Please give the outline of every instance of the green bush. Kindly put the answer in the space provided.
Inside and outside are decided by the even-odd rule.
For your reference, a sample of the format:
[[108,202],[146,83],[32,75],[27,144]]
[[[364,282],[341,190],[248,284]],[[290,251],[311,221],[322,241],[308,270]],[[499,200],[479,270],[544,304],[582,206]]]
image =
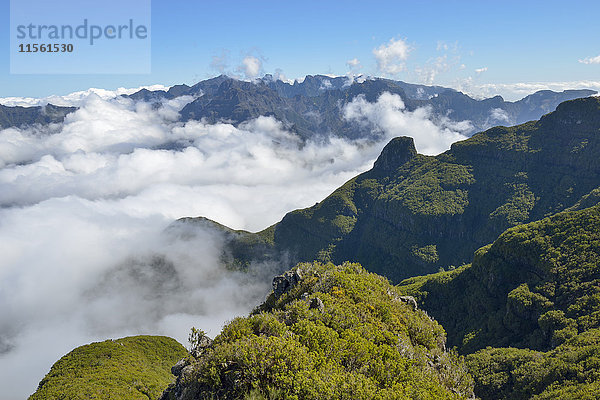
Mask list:
[[67,400],[102,399],[127,400],[158,399],[166,388],[173,380],[170,367],[189,354],[184,347],[172,338],[158,336],[135,336],[114,340],[109,340],[78,347],[63,357],[52,366],[49,373],[42,379],[37,390],[28,400],[38,400],[60,399]]
[[402,301],[386,279],[366,271],[358,264],[345,263],[336,267],[332,264],[306,263],[295,267],[303,277],[299,283],[278,297],[273,294],[249,316],[232,320],[215,339],[212,346],[192,364],[192,371],[169,390],[188,390],[189,398],[208,399],[269,399],[347,399],[455,399],[469,397],[472,392],[472,381],[460,356],[444,350],[445,336],[443,329],[423,312]]
[[571,338],[553,350],[543,353],[524,349],[504,348],[487,348],[467,357],[467,364],[476,381],[476,394],[483,399],[596,399],[600,389],[600,329],[593,329]]

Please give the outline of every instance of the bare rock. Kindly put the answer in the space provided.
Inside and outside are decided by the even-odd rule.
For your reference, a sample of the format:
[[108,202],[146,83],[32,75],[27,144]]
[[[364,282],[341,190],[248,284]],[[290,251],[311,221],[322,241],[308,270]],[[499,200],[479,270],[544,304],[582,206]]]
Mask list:
[[323,313],[324,309],[324,304],[320,298],[316,297],[310,300],[309,309],[316,309]]
[[183,369],[186,367],[190,364],[190,360],[186,357],[178,361],[175,365],[171,367],[171,373],[175,376],[180,376]]
[[303,274],[302,269],[298,268],[287,272],[274,278],[272,283],[274,295],[278,297],[280,296],[295,286],[303,279]]
[[413,310],[417,310],[418,308],[418,306],[416,300],[413,296],[399,296],[398,299],[399,301],[404,302],[412,306]]

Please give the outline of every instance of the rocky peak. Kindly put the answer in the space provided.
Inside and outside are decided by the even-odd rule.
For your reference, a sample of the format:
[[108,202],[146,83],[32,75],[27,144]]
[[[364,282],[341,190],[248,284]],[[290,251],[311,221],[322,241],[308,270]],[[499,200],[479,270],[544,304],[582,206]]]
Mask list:
[[375,161],[373,169],[386,173],[392,172],[396,169],[416,156],[417,152],[415,147],[413,138],[409,137],[397,137],[393,139],[385,146],[377,160]]

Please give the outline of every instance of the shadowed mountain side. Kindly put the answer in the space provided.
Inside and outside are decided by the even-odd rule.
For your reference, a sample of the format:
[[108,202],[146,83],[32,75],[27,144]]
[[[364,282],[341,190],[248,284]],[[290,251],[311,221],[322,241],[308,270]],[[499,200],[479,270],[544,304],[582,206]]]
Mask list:
[[538,121],[510,128],[497,127],[455,144],[447,152],[436,157],[417,155],[410,138],[395,139],[386,146],[373,169],[352,179],[327,198],[313,207],[288,213],[274,228],[274,243],[280,248],[289,249],[301,259],[350,260],[359,262],[372,271],[383,274],[393,280],[436,271],[440,267],[468,262],[474,250],[494,240],[507,228],[542,218],[570,207],[600,185],[600,98],[587,98],[564,103],[557,110]]
[[457,345],[463,352],[471,352],[487,346],[513,346],[544,350],[555,347],[579,332],[592,328],[600,328],[597,306],[600,298],[600,268],[600,206],[596,205],[585,210],[565,212],[534,222],[509,229],[492,244],[481,248],[476,252],[472,263],[450,271],[407,279],[399,285],[403,291],[417,297],[421,306],[433,315],[447,329],[451,346]]

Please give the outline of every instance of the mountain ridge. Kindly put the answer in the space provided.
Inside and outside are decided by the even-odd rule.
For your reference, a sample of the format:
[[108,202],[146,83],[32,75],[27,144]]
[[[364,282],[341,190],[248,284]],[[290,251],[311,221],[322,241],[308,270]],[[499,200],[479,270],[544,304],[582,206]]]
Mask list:
[[494,241],[503,231],[513,226],[537,220],[594,198],[600,185],[600,98],[591,97],[563,103],[556,110],[540,120],[509,128],[495,127],[452,145],[451,149],[435,157],[417,154],[411,138],[394,139],[388,144],[376,162],[374,168],[351,179],[315,206],[289,212],[280,222],[257,235],[270,238],[262,245],[272,245],[276,252],[289,254],[294,261],[322,260],[338,263],[348,260],[358,261],[372,272],[380,273],[394,281],[437,271],[441,267],[466,263],[476,249]]
[[[178,85],[178,95],[190,95],[196,98],[181,111],[183,121],[206,118],[211,123],[222,121],[238,124],[252,118],[272,115],[303,138],[333,134],[353,138],[368,136],[369,132],[358,129],[343,119],[343,106],[362,94],[368,102],[375,102],[379,96],[386,92],[399,95],[409,112],[421,107],[430,107],[436,118],[446,117],[456,122],[468,120],[472,123],[474,131],[486,129],[498,123],[510,125],[518,124],[541,117],[545,113],[553,111],[560,102],[596,94],[594,90],[566,90],[562,92],[540,91],[515,102],[507,102],[499,96],[481,100],[477,100],[453,89],[436,86],[428,86],[381,78],[372,78],[355,81],[342,76],[333,78],[322,75],[307,75],[302,82],[296,81],[292,84],[274,79],[269,75],[251,82],[237,80],[223,75],[201,82],[193,86]],[[168,99],[175,97],[170,91],[141,91],[128,96],[135,99],[156,100],[162,96]]]
[[[277,119],[288,129],[304,139],[331,135],[353,139],[378,137],[376,133],[368,127],[358,126],[345,118],[343,107],[361,95],[369,102],[374,102],[384,93],[397,94],[402,100],[408,112],[425,107],[430,110],[432,118],[442,120],[447,119],[456,123],[468,121],[472,128],[465,128],[464,134],[471,134],[498,124],[513,125],[536,119],[553,110],[562,101],[593,95],[596,91],[584,89],[559,92],[539,91],[514,102],[506,102],[500,96],[479,100],[450,88],[409,83],[382,78],[364,77],[353,79],[320,75],[307,75],[302,82],[296,81],[292,84],[276,79],[269,75],[251,82],[220,75],[199,82],[191,86],[185,84],[175,85],[166,90],[151,91],[145,88],[124,97],[152,103],[158,108],[163,101],[183,96],[192,96],[193,100],[181,109],[180,122],[203,119],[210,123],[225,122],[237,125],[261,116],[272,116]],[[67,114],[75,111],[78,107],[62,107],[49,104],[41,107],[0,106],[0,128],[25,126],[37,123],[44,124],[62,122]]]
[[457,346],[460,353],[468,355],[467,364],[476,381],[475,393],[483,399],[571,398],[595,398],[591,394],[597,392],[600,369],[596,360],[600,357],[600,235],[600,204],[580,210],[562,212],[546,218],[507,230],[493,243],[476,251],[472,263],[450,271],[407,279],[398,285],[399,292],[416,297],[419,304],[447,329],[449,346]]

